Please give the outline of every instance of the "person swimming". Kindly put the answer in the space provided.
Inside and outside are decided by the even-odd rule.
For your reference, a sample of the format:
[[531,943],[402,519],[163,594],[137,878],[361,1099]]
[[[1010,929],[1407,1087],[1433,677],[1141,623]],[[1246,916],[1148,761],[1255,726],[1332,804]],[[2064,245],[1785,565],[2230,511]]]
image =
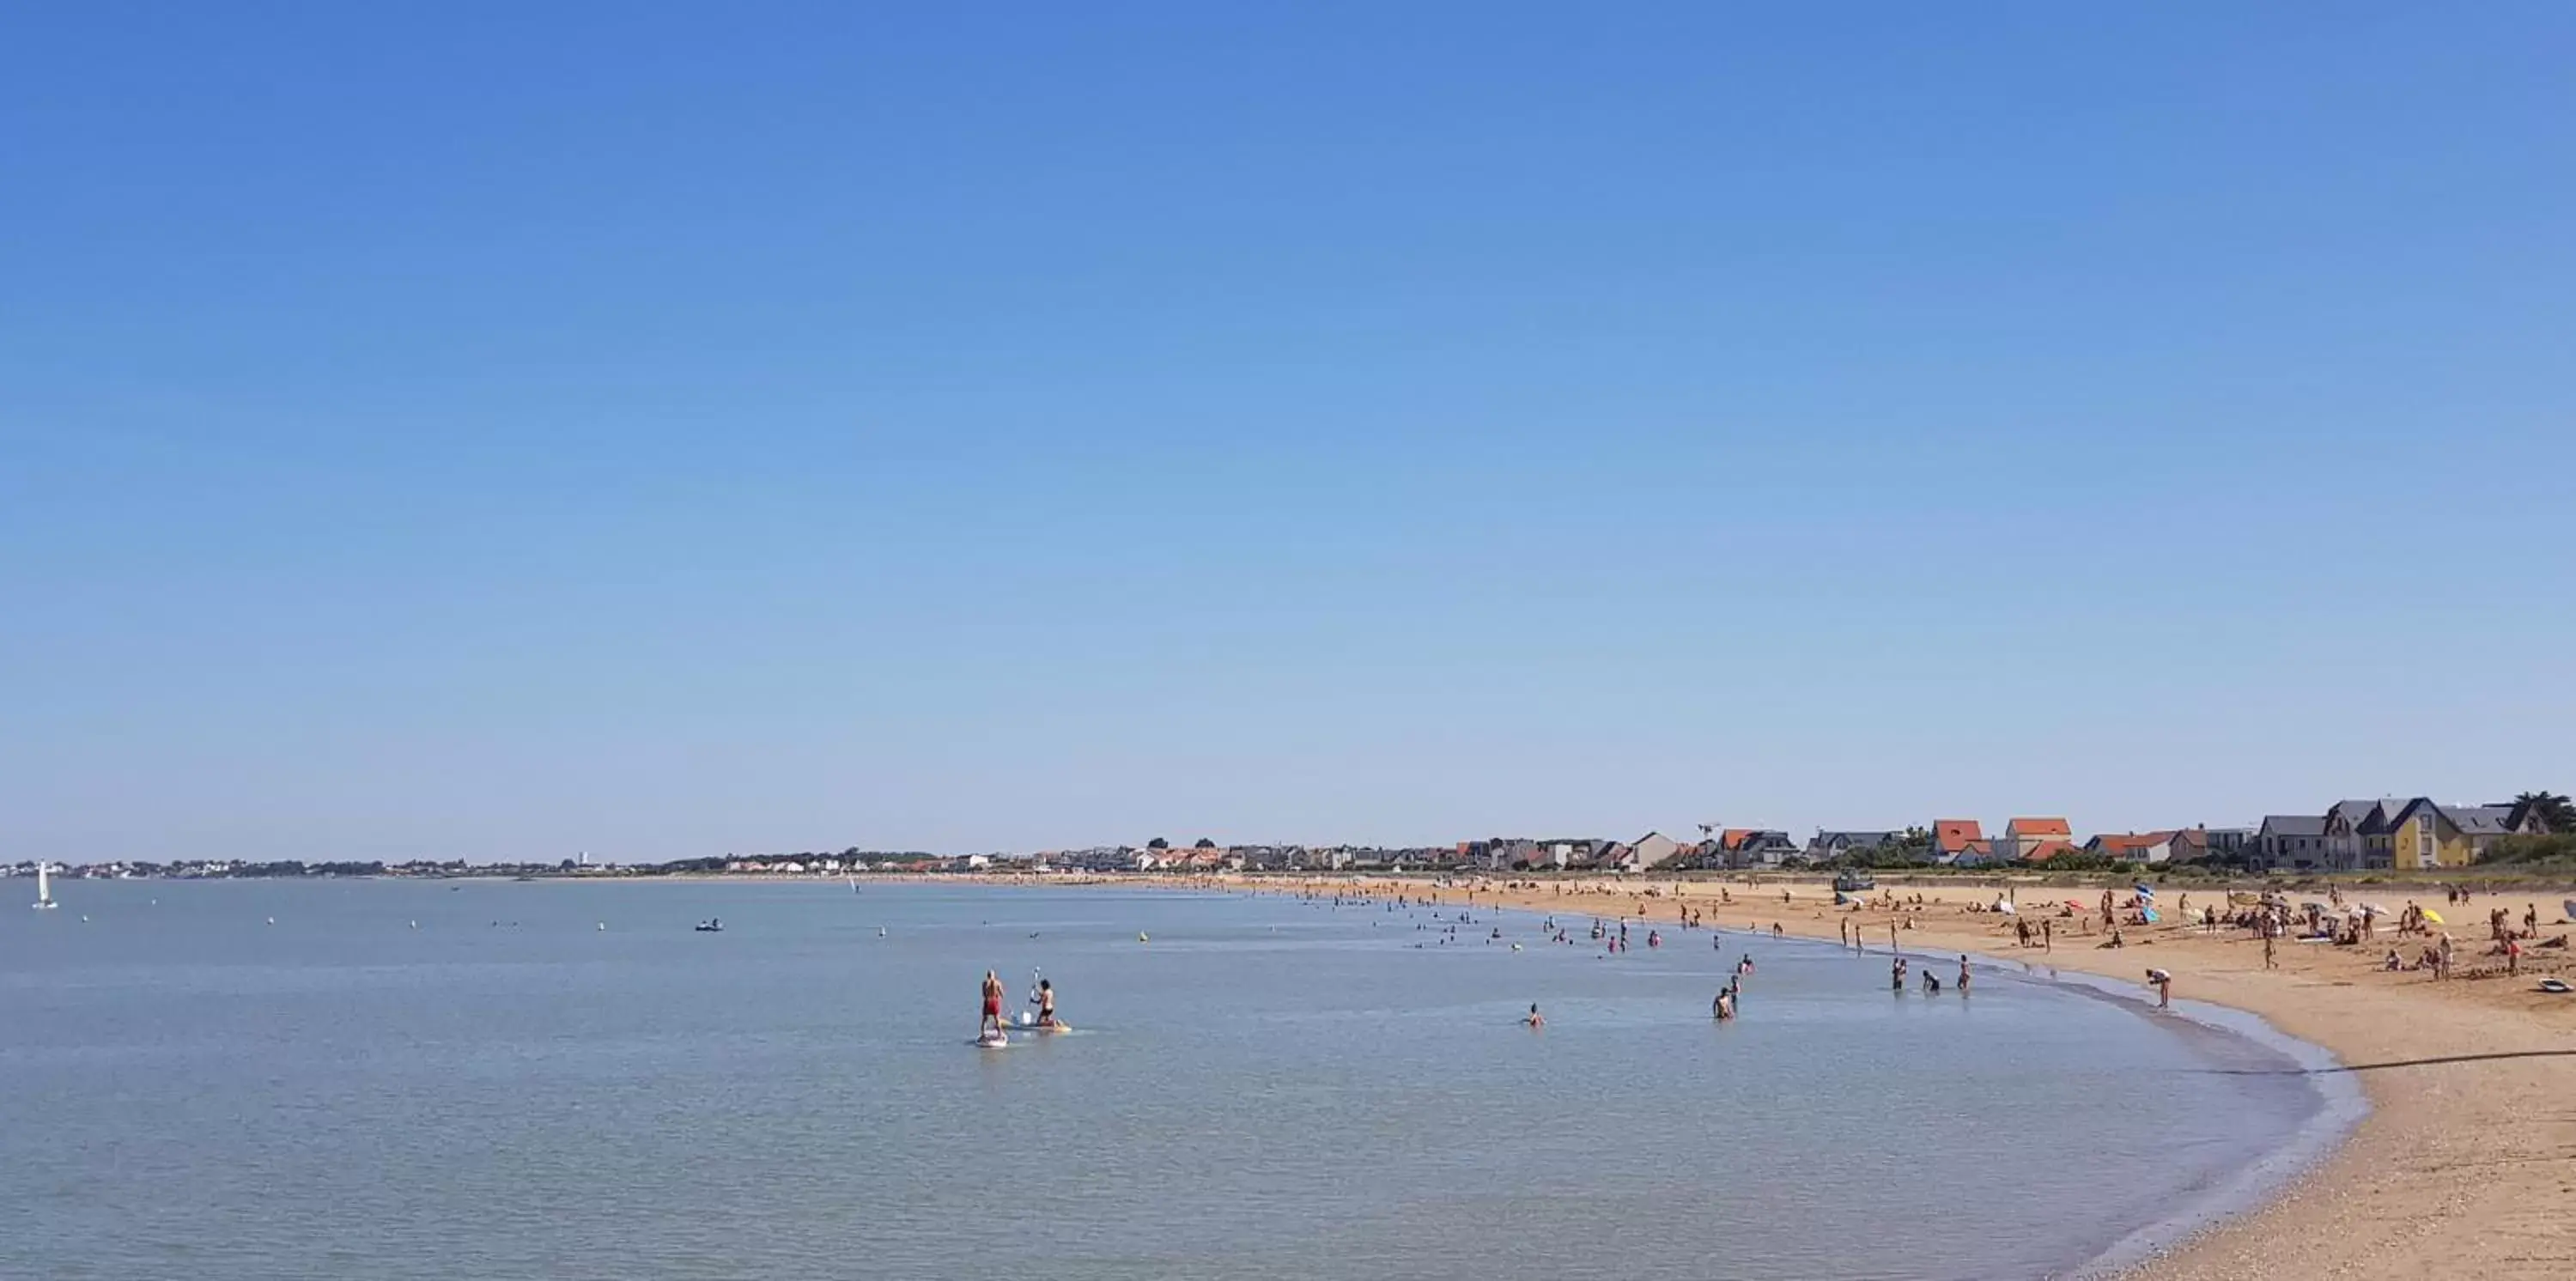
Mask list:
[[1545,1020],[1537,1003],[1533,1003],[1530,1007],[1528,1013],[1521,1021],[1530,1028],[1539,1028],[1545,1026]]

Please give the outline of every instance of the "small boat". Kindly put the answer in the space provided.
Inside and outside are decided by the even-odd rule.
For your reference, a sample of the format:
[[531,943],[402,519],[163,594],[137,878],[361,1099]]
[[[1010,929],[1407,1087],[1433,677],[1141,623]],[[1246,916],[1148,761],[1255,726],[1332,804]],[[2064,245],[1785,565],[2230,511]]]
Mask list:
[[37,864],[37,897],[31,906],[38,910],[55,910],[59,905],[50,897],[49,882],[49,864],[40,860]]
[[712,918],[693,927],[694,931],[707,933],[722,932],[723,928],[720,918]]

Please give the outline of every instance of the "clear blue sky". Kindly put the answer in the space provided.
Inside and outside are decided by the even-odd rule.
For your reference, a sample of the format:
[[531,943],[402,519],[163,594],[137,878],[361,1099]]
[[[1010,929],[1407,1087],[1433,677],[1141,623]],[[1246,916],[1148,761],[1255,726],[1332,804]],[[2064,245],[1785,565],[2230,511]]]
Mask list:
[[1437,841],[1501,832],[1634,834],[1707,820],[1798,829],[2065,813],[2081,831],[2238,820],[2386,791],[2472,801],[2576,781],[2576,5],[1737,6],[655,5],[586,5],[25,5],[0,39],[0,857],[652,857],[850,845],[967,850],[1188,838]]

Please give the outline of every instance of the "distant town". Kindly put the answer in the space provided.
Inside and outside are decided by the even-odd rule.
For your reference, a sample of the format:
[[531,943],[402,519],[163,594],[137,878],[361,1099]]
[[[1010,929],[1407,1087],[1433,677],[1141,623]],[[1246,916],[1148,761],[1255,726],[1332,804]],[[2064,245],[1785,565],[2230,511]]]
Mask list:
[[[1222,844],[1210,839],[1033,852],[949,855],[859,849],[706,857],[658,863],[621,863],[582,855],[544,863],[184,860],[87,863],[46,860],[54,875],[71,879],[227,879],[281,877],[413,877],[619,878],[687,875],[769,877],[1011,872],[1210,874],[1226,872],[1653,873],[1890,869],[2024,869],[2046,871],[2130,871],[2171,865],[2260,874],[2442,870],[2484,865],[2576,862],[2576,809],[2565,794],[2536,791],[2489,804],[2447,804],[2426,797],[2337,800],[2317,810],[2268,815],[2259,824],[2095,833],[2080,841],[2062,816],[2013,816],[1991,835],[1978,818],[1939,818],[1900,830],[1817,830],[1802,840],[1781,829],[1700,824],[1694,840],[1652,830],[1632,839],[1592,837],[1488,837],[1435,846]],[[33,876],[36,861],[0,867],[8,875]]]

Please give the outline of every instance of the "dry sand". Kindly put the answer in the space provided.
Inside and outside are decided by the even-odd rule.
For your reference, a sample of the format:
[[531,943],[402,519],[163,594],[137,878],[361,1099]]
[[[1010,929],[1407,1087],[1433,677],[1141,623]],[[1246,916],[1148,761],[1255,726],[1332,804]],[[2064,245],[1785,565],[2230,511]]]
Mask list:
[[[2173,974],[2173,996],[2238,1007],[2335,1054],[2360,1080],[2373,1110],[2338,1151],[2264,1207],[2226,1222],[2135,1270],[2140,1281],[2310,1276],[2369,1278],[2565,1278],[2576,1274],[2576,997],[2537,993],[2536,978],[2554,973],[2576,982],[2576,959],[2563,952],[2526,953],[2520,977],[2465,977],[2503,961],[2485,956],[2486,910],[2508,904],[2518,924],[2527,901],[2544,904],[2543,922],[2559,920],[2558,895],[2483,897],[2462,909],[2428,903],[2448,919],[2460,976],[2443,983],[2422,972],[2387,973],[2378,967],[2391,945],[2412,957],[2424,943],[2382,930],[2379,944],[2353,948],[2281,942],[2276,970],[2263,969],[2261,942],[2234,930],[2211,936],[2186,926],[2122,927],[2128,947],[2099,950],[2103,937],[2059,934],[2047,965],[2141,982],[2149,965]],[[1643,905],[1648,924],[1667,925],[1685,903],[1713,924],[1836,939],[1841,923],[1867,931],[1870,951],[1885,952],[1892,921],[1907,953],[1972,953],[2009,962],[2039,962],[2042,953],[2017,947],[2010,917],[1966,910],[1997,898],[1995,885],[1882,885],[1906,902],[1899,910],[1837,910],[1823,881],[1725,883],[1733,905],[1720,905],[1719,883],[1635,879],[1547,882],[1517,891],[1479,882],[1474,902],[1564,913],[1634,916]],[[2101,889],[2024,886],[2016,892],[2025,915],[2067,897],[2097,905]],[[1274,891],[1359,886],[1347,879],[1266,877],[1227,884]],[[1443,886],[1417,878],[1410,887],[1463,902],[1466,883]],[[1397,882],[1375,878],[1365,890],[1387,894]],[[2191,891],[2194,908],[2218,895]]]

